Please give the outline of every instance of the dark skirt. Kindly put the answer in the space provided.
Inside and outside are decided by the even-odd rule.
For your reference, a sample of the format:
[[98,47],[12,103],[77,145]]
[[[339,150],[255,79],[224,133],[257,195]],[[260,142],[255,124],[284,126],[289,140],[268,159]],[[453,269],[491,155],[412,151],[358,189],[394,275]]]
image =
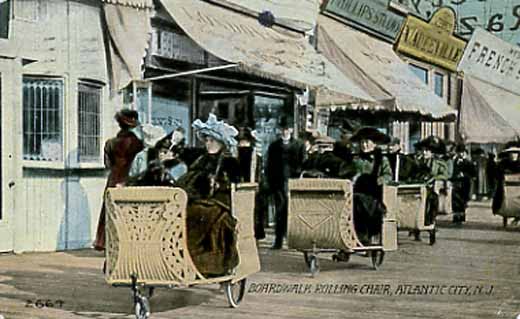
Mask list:
[[194,263],[198,270],[205,276],[219,276],[229,274],[232,269],[238,265],[238,256],[236,232],[236,219],[231,216],[228,208],[214,200],[196,200],[189,204],[187,210],[187,231],[189,252]]
[[471,182],[470,178],[465,178],[452,181],[452,208],[453,212],[458,213],[464,213],[467,207],[470,198]]
[[381,233],[383,218],[386,212],[386,208],[383,203],[374,197],[363,193],[354,193],[354,222],[356,233],[360,241],[364,244],[368,243],[370,237]]

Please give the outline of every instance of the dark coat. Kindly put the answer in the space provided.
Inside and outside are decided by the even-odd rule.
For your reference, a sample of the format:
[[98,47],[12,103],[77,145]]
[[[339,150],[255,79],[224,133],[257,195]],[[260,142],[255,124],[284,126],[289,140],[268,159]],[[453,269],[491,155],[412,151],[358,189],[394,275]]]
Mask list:
[[[206,154],[198,158],[189,168],[187,173],[180,178],[176,185],[183,188],[188,193],[187,221],[188,237],[188,246],[191,257],[198,270],[206,276],[214,276],[226,274],[238,264],[238,253],[236,245],[236,219],[230,214],[231,204],[231,183],[236,183],[240,181],[238,160],[224,154]],[[216,182],[212,188],[211,183],[212,177]]]
[[110,173],[107,182],[107,187],[114,187],[118,184],[123,184],[127,181],[128,175],[132,162],[137,154],[143,149],[144,145],[133,133],[127,130],[121,130],[116,137],[110,139],[105,143],[104,152],[104,159],[105,167],[110,170]]
[[464,212],[470,199],[471,183],[472,178],[476,176],[476,168],[474,164],[470,161],[459,156],[456,156],[453,161],[453,174],[451,179],[453,187],[452,194],[452,203],[454,212]]
[[[116,137],[110,139],[105,143],[104,152],[104,163],[106,168],[110,170],[105,190],[109,187],[114,187],[118,184],[125,184],[127,181],[129,172],[132,162],[137,154],[143,149],[144,145],[134,134],[128,130],[123,129],[118,133]],[[105,246],[105,213],[104,202],[103,202],[98,223],[98,227],[94,244],[94,248],[98,250],[104,250]]]
[[302,166],[305,159],[305,148],[303,143],[292,138],[287,146],[284,146],[282,139],[280,138],[276,140],[269,146],[267,154],[267,164],[266,171],[267,181],[271,190],[279,190],[284,188],[284,185],[288,178],[298,178],[300,175],[302,170]]

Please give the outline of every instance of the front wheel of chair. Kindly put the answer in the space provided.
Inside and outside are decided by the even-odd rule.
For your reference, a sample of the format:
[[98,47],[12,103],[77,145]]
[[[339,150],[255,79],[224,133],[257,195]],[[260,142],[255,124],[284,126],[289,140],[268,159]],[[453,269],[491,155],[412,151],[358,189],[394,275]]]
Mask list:
[[151,311],[148,299],[145,297],[140,295],[136,297],[135,304],[134,306],[136,319],[148,319],[150,315]]
[[309,269],[313,278],[316,274],[319,273],[319,265],[317,257],[318,256],[312,255],[310,256],[309,257]]
[[429,243],[430,245],[434,245],[436,241],[436,230],[434,229],[430,231],[429,236]]
[[232,281],[228,281],[224,283],[224,289],[226,297],[231,308],[237,308],[242,300],[245,294],[246,284],[246,278],[245,278],[235,283],[230,282]]
[[370,252],[371,262],[372,260],[372,265],[374,270],[378,270],[378,268],[382,265],[384,258],[384,251],[380,250],[374,250]]
[[506,228],[507,226],[507,217],[503,217],[503,227]]

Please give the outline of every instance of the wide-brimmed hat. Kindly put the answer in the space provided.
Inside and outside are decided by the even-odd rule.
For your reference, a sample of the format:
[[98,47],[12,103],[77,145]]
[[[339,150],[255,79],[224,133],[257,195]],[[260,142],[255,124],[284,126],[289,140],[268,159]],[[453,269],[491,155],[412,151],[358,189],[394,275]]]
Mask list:
[[370,140],[377,144],[386,144],[390,142],[390,137],[386,134],[381,132],[375,128],[371,127],[363,127],[356,131],[354,134],[350,139],[350,141],[354,142],[358,142],[364,139]]
[[520,141],[510,141],[505,144],[504,148],[501,152],[501,153],[505,153],[520,152]]
[[438,154],[444,154],[446,151],[446,146],[443,141],[439,138],[435,136],[429,136],[414,145],[417,150],[425,149],[429,150],[433,153]]
[[128,109],[123,109],[121,110],[115,114],[115,118],[117,122],[121,125],[122,124],[132,128],[136,127],[138,123],[138,112],[134,110]]
[[219,141],[228,147],[234,147],[238,144],[235,138],[238,134],[238,132],[236,128],[228,124],[223,121],[218,121],[216,115],[212,113],[210,113],[206,122],[202,122],[200,119],[196,119],[193,123],[192,126],[196,133],[198,138],[202,140],[207,136],[211,137]]
[[166,133],[164,129],[160,126],[149,124],[143,124],[142,127],[143,139],[143,143],[144,143],[146,147],[151,147],[155,146],[158,142],[166,136]]

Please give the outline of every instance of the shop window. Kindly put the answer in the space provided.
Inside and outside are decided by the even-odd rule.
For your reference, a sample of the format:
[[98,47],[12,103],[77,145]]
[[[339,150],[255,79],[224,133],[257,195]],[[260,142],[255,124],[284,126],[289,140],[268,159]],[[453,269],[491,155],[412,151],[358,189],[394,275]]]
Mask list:
[[61,161],[63,152],[63,127],[62,123],[63,113],[63,81],[54,79],[34,78],[24,77],[23,82],[23,158],[27,160],[46,161]]
[[11,1],[9,0],[0,0],[0,38],[8,38],[9,31],[10,15],[10,7]]
[[442,97],[444,96],[444,82],[445,84],[444,78],[445,78],[443,74],[436,72],[434,74],[434,91],[437,96]]
[[429,83],[428,79],[429,75],[428,73],[429,73],[428,69],[423,68],[412,64],[409,64],[410,68],[414,74],[420,78],[425,84],[428,84]]
[[80,83],[78,86],[78,162],[94,162],[100,160],[101,127],[101,97],[102,88],[99,86],[87,83]]

